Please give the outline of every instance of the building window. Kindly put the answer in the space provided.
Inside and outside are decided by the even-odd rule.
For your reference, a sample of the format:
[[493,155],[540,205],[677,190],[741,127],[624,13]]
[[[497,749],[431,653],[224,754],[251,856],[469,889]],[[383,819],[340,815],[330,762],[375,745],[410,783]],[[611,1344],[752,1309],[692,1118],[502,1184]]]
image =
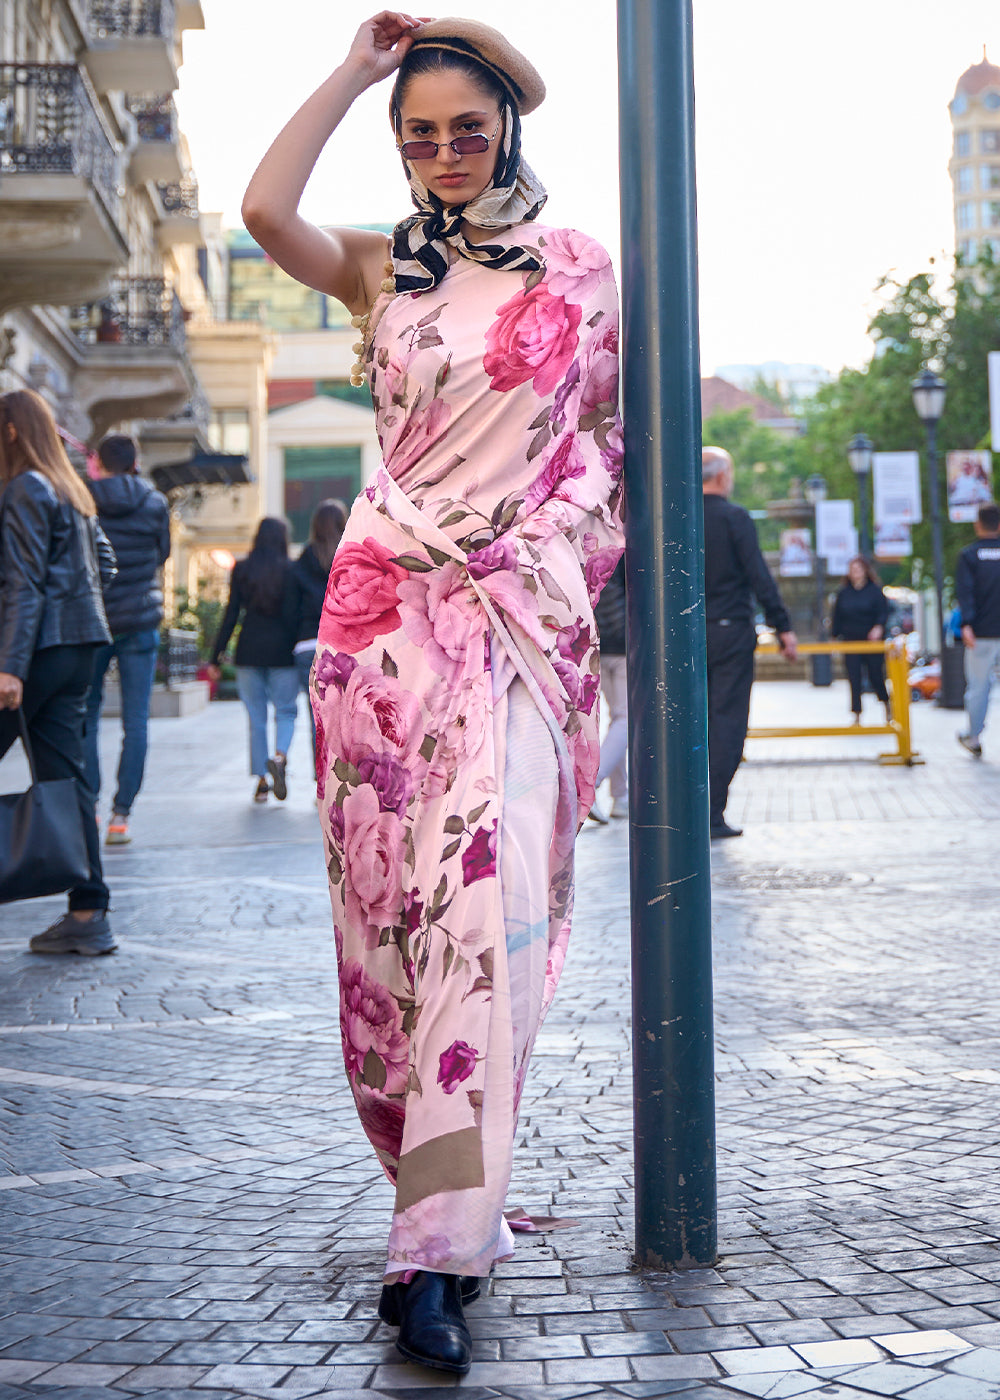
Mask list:
[[210,418],[207,434],[211,447],[217,452],[249,455],[251,443],[250,423],[249,414],[246,410],[235,409],[213,411]]
[[[967,194],[973,191],[974,172],[972,167],[967,166],[959,169],[957,173],[956,183],[958,192],[962,194]],[[984,172],[988,167],[983,167]]]
[[1000,93],[993,91],[989,91],[983,95],[982,100],[984,106],[988,109],[995,111],[1000,108]]
[[980,167],[980,187],[984,190],[1000,189],[1000,165],[984,165]]
[[957,209],[957,227],[961,230],[968,230],[976,227],[976,203],[969,201],[958,204]]
[[310,518],[315,507],[327,497],[339,498],[349,506],[361,488],[362,449],[360,445],[350,446],[288,447],[284,449],[284,505],[294,543],[304,543],[308,538]]
[[960,242],[958,250],[962,263],[967,266],[972,264],[976,261],[977,255],[977,241],[974,239],[967,239]]
[[1000,227],[1000,201],[983,202],[982,211],[981,222],[984,227]]
[[985,129],[980,132],[980,150],[985,153],[1000,153],[1000,128],[994,129]]
[[954,150],[956,157],[963,157],[970,155],[971,141],[970,133],[966,131],[956,133],[955,137]]

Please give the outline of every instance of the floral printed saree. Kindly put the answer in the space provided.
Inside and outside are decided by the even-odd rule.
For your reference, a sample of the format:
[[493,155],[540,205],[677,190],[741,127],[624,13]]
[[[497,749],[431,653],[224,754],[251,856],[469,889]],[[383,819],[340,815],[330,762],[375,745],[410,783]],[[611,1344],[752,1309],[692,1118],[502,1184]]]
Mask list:
[[534,1038],[551,1001],[565,957],[572,909],[574,840],[592,802],[598,759],[599,658],[592,605],[620,556],[621,429],[617,418],[618,342],[616,289],[606,251],[581,233],[529,225],[494,235],[537,245],[545,268],[534,272],[501,271],[460,258],[431,291],[378,298],[365,348],[384,463],[355,503],[330,575],[311,686],[321,778],[319,792],[339,964],[344,1058],[361,1123],[396,1191],[386,1275],[422,1268],[480,1276],[510,1248],[503,1216],[519,1102]]

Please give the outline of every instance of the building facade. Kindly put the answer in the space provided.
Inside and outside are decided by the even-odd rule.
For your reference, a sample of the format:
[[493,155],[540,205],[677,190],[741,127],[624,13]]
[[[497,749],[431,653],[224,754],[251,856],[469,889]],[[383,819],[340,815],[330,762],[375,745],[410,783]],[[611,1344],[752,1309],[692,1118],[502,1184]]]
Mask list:
[[953,131],[953,146],[949,169],[952,180],[956,251],[965,264],[973,263],[987,248],[1000,263],[1000,67],[988,61],[984,50],[983,60],[967,69],[959,79],[949,108]]

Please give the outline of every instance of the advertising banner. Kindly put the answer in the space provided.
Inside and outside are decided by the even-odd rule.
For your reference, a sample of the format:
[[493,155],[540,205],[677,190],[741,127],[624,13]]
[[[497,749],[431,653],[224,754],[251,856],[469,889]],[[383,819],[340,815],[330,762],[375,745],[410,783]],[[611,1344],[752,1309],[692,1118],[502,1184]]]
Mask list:
[[780,535],[779,572],[782,577],[807,577],[813,573],[813,562],[811,544],[811,531],[805,528],[783,530]]
[[976,519],[979,505],[992,502],[992,459],[989,450],[960,450],[948,452],[946,458],[948,510],[949,519],[953,522],[970,522]]
[[1000,351],[994,351],[988,353],[988,376],[992,448],[994,452],[1000,452]]
[[850,499],[821,501],[816,504],[816,553],[827,562],[827,569],[831,572],[838,572],[841,566],[832,560],[845,560],[843,567],[856,549],[856,532],[854,526],[854,504]]
[[912,554],[912,541],[910,525],[892,522],[892,523],[875,523],[874,557],[881,559],[900,559],[908,557]]
[[922,520],[919,455],[915,452],[881,452],[873,454],[873,480],[874,516],[876,524],[915,524]]

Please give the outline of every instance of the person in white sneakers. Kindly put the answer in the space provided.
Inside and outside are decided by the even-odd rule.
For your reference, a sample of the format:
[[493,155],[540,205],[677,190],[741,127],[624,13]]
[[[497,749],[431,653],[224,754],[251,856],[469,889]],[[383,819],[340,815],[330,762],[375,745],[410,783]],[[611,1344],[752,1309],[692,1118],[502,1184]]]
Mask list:
[[960,552],[956,573],[956,590],[962,625],[961,632],[965,653],[967,731],[957,736],[960,744],[977,759],[982,756],[981,735],[985,725],[990,693],[1000,662],[1000,507],[991,503],[979,507],[975,528],[977,539]]

